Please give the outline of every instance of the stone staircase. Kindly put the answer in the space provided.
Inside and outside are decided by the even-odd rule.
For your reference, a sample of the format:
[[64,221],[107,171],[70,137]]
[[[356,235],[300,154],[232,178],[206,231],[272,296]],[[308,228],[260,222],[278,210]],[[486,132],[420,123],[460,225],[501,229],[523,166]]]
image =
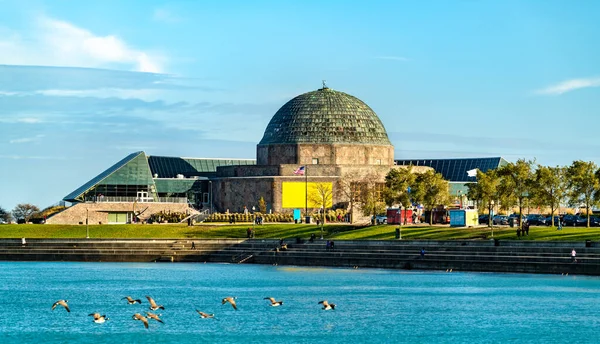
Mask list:
[[[158,240],[128,239],[29,239],[24,247],[19,239],[0,239],[0,260],[36,261],[100,261],[123,262],[212,262],[242,264],[246,263],[288,265],[354,267],[432,270],[513,272],[538,273],[563,273],[600,275],[600,242],[587,242],[476,241],[335,241],[335,250],[327,251],[325,241],[317,240],[313,242],[286,240],[288,250],[279,250],[279,241],[266,239],[211,239],[193,240],[196,249],[191,249],[192,239],[162,239]],[[574,247],[577,252],[577,263],[571,261],[570,253]],[[423,257],[419,256],[422,248],[427,252]]]

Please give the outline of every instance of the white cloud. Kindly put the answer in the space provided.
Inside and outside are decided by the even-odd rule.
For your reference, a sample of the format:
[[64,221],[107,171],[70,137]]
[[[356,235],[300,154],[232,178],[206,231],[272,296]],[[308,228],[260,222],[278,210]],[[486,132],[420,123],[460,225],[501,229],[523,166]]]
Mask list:
[[593,78],[583,78],[567,80],[551,86],[535,91],[535,93],[543,95],[558,95],[583,88],[598,87],[600,86],[600,77],[595,77]]
[[85,67],[114,67],[119,66],[131,70],[143,72],[160,73],[162,69],[159,62],[160,58],[151,52],[139,50],[131,47],[120,38],[114,35],[98,35],[67,22],[47,17],[40,17],[33,21],[34,24],[27,33],[19,34],[12,31],[0,30],[0,51],[10,51],[11,54],[0,54],[0,64],[39,65]]
[[9,140],[9,143],[12,144],[29,143],[38,141],[46,135],[37,135],[34,137],[27,137],[16,139]]
[[401,62],[409,61],[409,59],[405,57],[399,56],[376,56],[375,59],[389,60],[398,61],[403,61]]

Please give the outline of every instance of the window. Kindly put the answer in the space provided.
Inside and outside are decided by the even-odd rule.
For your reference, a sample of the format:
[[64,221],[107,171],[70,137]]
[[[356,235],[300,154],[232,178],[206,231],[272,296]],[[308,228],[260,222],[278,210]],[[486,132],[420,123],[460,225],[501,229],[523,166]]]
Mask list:
[[376,161],[376,165],[381,165],[381,159],[377,159]]
[[313,158],[312,160],[312,164],[318,164],[319,163],[319,159],[317,158]]

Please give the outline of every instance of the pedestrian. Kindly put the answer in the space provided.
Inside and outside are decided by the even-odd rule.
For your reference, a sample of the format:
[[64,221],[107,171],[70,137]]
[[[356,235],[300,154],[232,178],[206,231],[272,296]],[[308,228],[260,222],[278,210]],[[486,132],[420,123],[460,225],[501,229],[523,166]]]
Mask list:
[[529,234],[530,224],[528,220],[527,222],[525,222],[526,227],[525,228],[525,233],[528,237]]
[[421,259],[422,258],[424,258],[426,252],[424,248],[423,246],[420,252]]
[[328,240],[327,239],[326,246],[326,251],[329,251],[330,249],[331,242]]
[[558,222],[557,230],[562,230],[562,222],[560,218],[559,217]]
[[412,216],[412,223],[415,224],[416,224],[417,220],[417,216],[416,213],[413,213]]
[[195,244],[195,243],[196,242],[192,241],[191,249],[194,250],[196,249]]
[[516,231],[517,233],[517,237],[520,238],[521,234],[521,229],[519,228],[518,227]]
[[574,248],[573,248],[571,252],[571,258],[572,262],[577,262],[576,257],[576,252]]
[[24,246],[28,243],[26,243],[26,239],[23,237],[21,241],[23,246]]
[[334,251],[334,241],[331,241],[330,244],[330,250],[333,251]]
[[247,238],[251,238],[252,234],[252,229],[249,227],[248,226],[247,233]]

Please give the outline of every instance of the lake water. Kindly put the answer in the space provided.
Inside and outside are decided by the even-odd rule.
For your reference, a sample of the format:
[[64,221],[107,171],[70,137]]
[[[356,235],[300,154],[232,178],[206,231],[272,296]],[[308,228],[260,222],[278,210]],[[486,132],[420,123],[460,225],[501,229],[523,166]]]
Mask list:
[[[425,272],[367,269],[344,269],[212,264],[17,262],[0,262],[0,299],[3,305],[0,315],[0,342],[81,343],[120,343],[143,342],[178,343],[263,343],[268,342],[321,343],[507,343],[598,343],[600,279],[595,277],[515,274]],[[161,313],[165,325],[151,320],[147,331],[141,322],[130,319],[134,313],[147,311],[146,294],[167,308]],[[69,299],[71,314],[59,307],[52,312],[51,305],[58,299]],[[105,314],[111,319],[103,324],[95,324],[88,314],[93,312]],[[236,295],[239,310],[235,311],[229,304],[221,305],[221,298]],[[322,311],[317,302],[324,299],[338,305],[335,311]],[[285,301],[282,307],[270,307],[264,297],[272,297]],[[143,305],[129,305],[121,298],[128,295],[143,300]],[[202,319],[195,313],[195,308],[215,315],[215,319]]]

